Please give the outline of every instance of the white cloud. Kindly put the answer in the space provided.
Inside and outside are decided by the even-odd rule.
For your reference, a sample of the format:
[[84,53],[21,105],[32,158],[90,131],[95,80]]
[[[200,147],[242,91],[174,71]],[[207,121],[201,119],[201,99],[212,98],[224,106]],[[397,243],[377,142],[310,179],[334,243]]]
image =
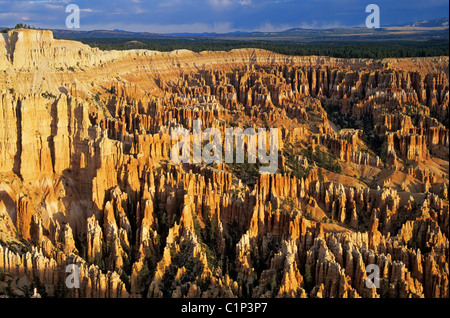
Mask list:
[[238,3],[243,6],[245,6],[253,4],[252,0],[239,0]]
[[216,10],[225,9],[232,7],[236,7],[237,8],[241,6],[242,7],[246,6],[253,5],[253,0],[207,0],[207,1],[212,8]]
[[233,2],[234,1],[228,0],[209,0],[210,5],[216,8],[221,8],[230,6]]
[[0,11],[0,18],[3,19],[11,18],[15,18],[19,17],[19,14],[12,12],[5,12],[1,13]]
[[65,8],[65,6],[56,4],[46,3],[45,6],[46,8],[54,10],[61,10]]

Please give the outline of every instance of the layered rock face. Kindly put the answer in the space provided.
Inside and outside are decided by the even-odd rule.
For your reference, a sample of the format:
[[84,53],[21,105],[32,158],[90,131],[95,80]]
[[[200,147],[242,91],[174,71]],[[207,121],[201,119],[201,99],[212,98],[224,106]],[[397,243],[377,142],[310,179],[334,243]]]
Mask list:
[[[256,49],[195,53],[184,50],[164,53],[140,50],[104,52],[73,41],[54,40],[50,31],[14,30],[0,37],[0,296],[33,296],[33,287],[41,296],[60,297],[239,297],[368,298],[448,297],[449,202],[448,197],[449,158],[448,113],[449,90],[448,57],[391,60],[339,59],[324,57],[290,57]],[[194,140],[194,120],[201,120],[202,129],[217,128],[224,136],[227,128],[278,128],[278,173],[260,174],[256,163],[176,163],[171,156],[173,129],[183,127],[190,131],[189,140]],[[70,265],[77,265],[78,288],[67,283]],[[378,284],[371,284],[371,269],[377,267]],[[245,140],[246,149],[257,144],[250,138]]]

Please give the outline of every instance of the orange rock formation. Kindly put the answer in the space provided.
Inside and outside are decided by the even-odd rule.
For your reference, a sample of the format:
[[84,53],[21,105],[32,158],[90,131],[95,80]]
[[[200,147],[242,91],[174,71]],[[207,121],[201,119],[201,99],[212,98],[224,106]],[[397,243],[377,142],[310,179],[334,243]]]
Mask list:
[[[448,199],[449,155],[449,88],[448,57],[375,60],[285,56],[262,50],[249,49],[195,53],[183,50],[167,53],[139,50],[104,52],[73,41],[55,40],[49,30],[12,30],[0,39],[0,294],[21,295],[34,283],[49,296],[84,297],[381,297],[448,297],[449,203]],[[276,175],[258,175],[249,164],[175,164],[170,160],[171,128],[182,126],[191,130],[194,119],[200,119],[204,128],[255,127],[279,127],[279,168]],[[66,266],[74,263],[80,267],[80,289],[66,288]],[[366,288],[367,266],[374,263],[380,270],[380,287]]]

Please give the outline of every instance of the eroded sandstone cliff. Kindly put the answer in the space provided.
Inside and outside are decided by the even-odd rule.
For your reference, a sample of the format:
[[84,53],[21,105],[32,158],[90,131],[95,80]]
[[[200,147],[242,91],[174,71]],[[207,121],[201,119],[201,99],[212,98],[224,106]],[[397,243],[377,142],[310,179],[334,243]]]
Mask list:
[[[32,286],[42,295],[64,297],[448,297],[449,203],[448,199],[449,155],[449,91],[448,56],[396,60],[340,59],[325,57],[291,57],[255,49],[195,53],[183,50],[166,53],[139,50],[102,52],[77,42],[53,39],[51,31],[14,30],[0,36],[0,294],[29,296]],[[195,118],[201,120],[203,128],[214,127],[223,132],[230,127],[279,128],[279,163],[276,175],[260,175],[252,164],[175,164],[170,158],[172,127],[192,129]],[[80,267],[80,288],[68,288],[66,266],[74,263]],[[380,287],[368,288],[366,266],[375,264],[380,270]]]

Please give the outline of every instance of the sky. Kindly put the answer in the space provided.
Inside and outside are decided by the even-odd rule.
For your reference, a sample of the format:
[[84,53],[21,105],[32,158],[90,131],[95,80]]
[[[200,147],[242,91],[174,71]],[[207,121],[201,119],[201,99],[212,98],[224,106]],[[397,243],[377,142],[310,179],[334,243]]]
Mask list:
[[449,6],[448,0],[167,0],[163,1],[151,0],[62,0],[34,1],[14,0],[6,1],[0,0],[0,26],[11,27],[18,23],[25,23],[35,27],[65,29],[67,13],[65,9],[68,4],[76,4],[80,9],[80,30],[112,30],[116,29],[139,32],[172,33],[188,32],[193,33],[211,32],[224,33],[238,31],[280,31],[292,28],[324,28],[348,26],[364,26],[366,18],[369,14],[364,11],[368,4],[377,4],[380,9],[380,26],[404,24],[420,20],[430,19],[448,16]]

